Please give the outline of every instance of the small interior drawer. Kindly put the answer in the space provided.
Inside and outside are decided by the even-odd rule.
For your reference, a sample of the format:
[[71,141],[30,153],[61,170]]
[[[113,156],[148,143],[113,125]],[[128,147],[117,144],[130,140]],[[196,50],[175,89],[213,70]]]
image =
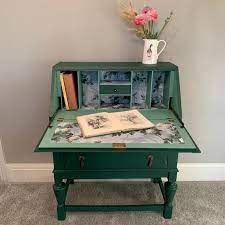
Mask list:
[[63,169],[75,170],[79,169],[86,170],[92,169],[96,170],[113,169],[148,169],[155,168],[153,169],[162,168],[167,168],[167,152],[138,152],[140,153],[134,152],[111,152],[93,153],[87,152],[89,153],[66,153],[65,158],[65,163],[64,161],[65,168]]
[[100,88],[100,94],[130,94],[131,90],[131,86],[129,85],[101,85]]

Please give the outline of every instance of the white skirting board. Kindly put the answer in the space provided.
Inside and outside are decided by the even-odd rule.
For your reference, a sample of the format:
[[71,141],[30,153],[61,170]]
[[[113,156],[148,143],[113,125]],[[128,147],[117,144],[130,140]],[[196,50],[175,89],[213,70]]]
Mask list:
[[1,140],[1,136],[0,139],[0,183],[8,182],[7,181],[7,171],[5,158],[2,145]]
[[[13,182],[17,183],[36,182],[53,182],[53,176],[52,172],[53,168],[53,164],[24,164],[6,164],[6,168],[7,180],[9,183]],[[225,181],[225,163],[181,163],[177,165],[179,170],[178,177],[177,181]],[[135,181],[135,179],[131,179],[129,180]]]

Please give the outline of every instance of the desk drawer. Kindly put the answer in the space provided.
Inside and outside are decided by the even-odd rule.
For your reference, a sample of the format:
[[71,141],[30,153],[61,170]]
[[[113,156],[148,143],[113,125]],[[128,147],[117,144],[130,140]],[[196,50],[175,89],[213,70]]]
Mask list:
[[64,159],[64,169],[73,170],[81,169],[84,170],[95,169],[93,170],[116,169],[140,169],[163,168],[167,168],[167,153],[161,152],[154,153],[152,152],[139,152],[141,153],[133,152],[105,152],[101,153],[97,152],[98,153],[66,153]]
[[100,88],[100,94],[130,94],[131,90],[131,89],[130,85],[101,85]]

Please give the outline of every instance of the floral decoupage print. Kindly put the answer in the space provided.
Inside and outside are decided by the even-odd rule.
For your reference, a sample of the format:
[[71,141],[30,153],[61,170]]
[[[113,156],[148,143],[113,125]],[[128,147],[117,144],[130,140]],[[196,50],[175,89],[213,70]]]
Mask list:
[[87,138],[83,138],[80,128],[77,122],[60,122],[55,130],[53,135],[51,139],[52,142],[61,143],[141,143],[164,144],[181,144],[185,142],[181,137],[176,127],[173,123],[167,122],[169,123],[159,123],[155,125],[155,127],[149,129],[136,131],[122,132],[95,137]]

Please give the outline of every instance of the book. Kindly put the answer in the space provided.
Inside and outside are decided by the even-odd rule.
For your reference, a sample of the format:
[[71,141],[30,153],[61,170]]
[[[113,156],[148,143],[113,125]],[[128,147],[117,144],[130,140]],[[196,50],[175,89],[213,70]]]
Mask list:
[[65,86],[63,77],[63,73],[61,73],[60,76],[60,81],[62,89],[63,96],[65,104],[66,109],[69,110],[69,107],[67,97]]
[[66,74],[67,73],[63,74],[64,85],[65,87],[67,100],[69,109],[76,109],[78,108],[77,99],[76,85],[74,77],[72,73]]
[[86,115],[77,117],[77,121],[81,130],[82,134],[85,138],[103,135],[127,131],[136,130],[148,129],[149,128],[154,127],[154,124],[146,118],[137,110],[130,110],[128,111],[116,112],[112,113],[104,112]]

